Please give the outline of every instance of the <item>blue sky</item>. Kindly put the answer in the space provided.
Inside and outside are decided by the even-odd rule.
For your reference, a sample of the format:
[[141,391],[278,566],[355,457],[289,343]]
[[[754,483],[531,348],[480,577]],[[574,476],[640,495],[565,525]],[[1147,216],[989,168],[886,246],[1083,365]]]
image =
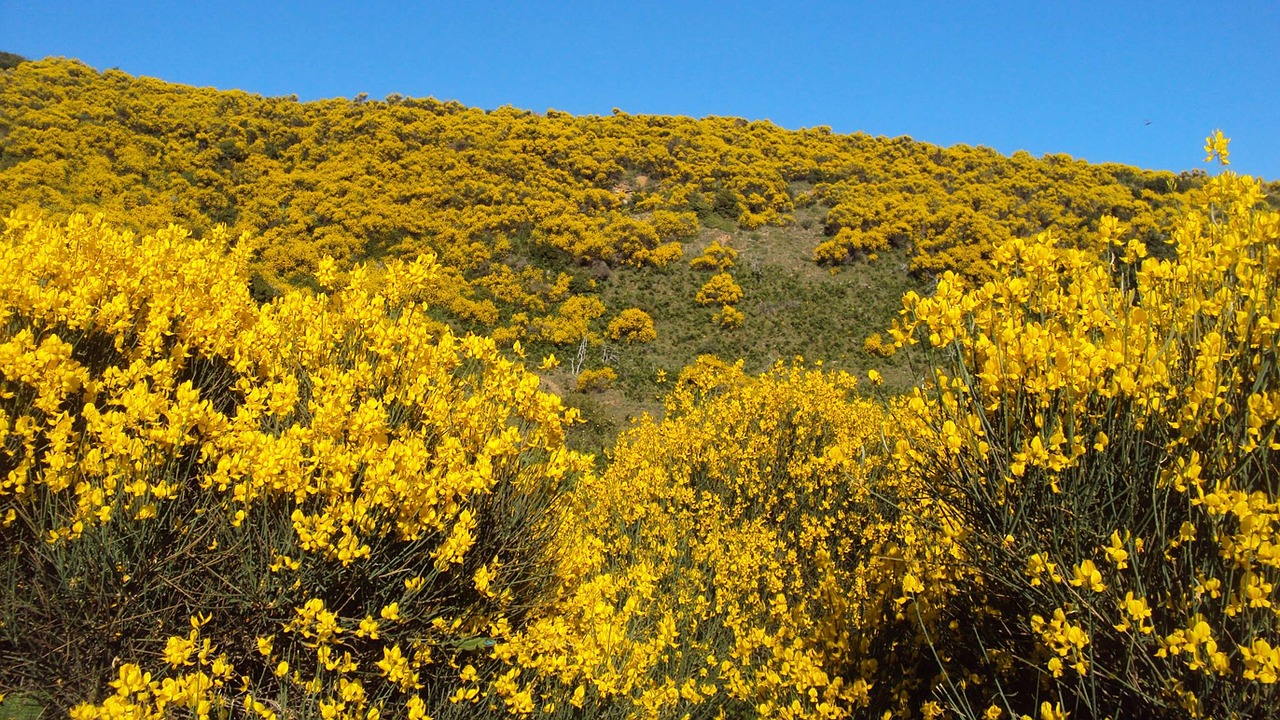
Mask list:
[[1096,2],[921,3],[909,2],[539,2],[403,3],[312,0],[305,2],[118,3],[0,0],[0,49],[31,57],[64,56],[175,82],[302,98],[403,95],[456,99],[468,105],[607,114],[615,107],[631,113],[736,116],[769,120],[788,128],[830,124],[836,131],[909,136],[932,143],[986,145],[1008,154],[1018,149],[1175,170],[1203,167],[1203,137],[1219,126],[1232,140],[1232,169],[1280,180],[1280,2]]

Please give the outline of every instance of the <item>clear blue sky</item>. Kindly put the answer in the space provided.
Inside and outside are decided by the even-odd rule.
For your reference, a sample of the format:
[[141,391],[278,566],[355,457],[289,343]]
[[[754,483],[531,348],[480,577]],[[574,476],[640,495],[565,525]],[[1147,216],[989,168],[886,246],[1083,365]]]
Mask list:
[[67,2],[44,0],[0,0],[0,49],[31,57],[64,56],[175,82],[310,99],[358,94],[432,96],[487,108],[503,105],[605,115],[615,107],[631,113],[734,116],[769,120],[788,128],[830,124],[836,131],[912,137],[933,143],[987,145],[1007,154],[1017,149],[1174,170],[1203,167],[1202,138],[1218,126],[1232,138],[1232,168],[1242,172],[1280,179],[1280,1],[1264,2],[936,2],[537,2],[401,3],[316,0],[305,2]]

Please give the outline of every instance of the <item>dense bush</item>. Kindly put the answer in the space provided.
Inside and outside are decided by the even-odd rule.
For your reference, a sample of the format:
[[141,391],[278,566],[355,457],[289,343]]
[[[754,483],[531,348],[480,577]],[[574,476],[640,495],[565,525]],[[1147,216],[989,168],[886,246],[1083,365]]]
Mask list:
[[0,687],[50,694],[55,706],[86,700],[76,717],[113,717],[131,707],[143,713],[242,707],[267,717],[287,706],[292,714],[362,716],[378,707],[393,717],[448,713],[448,696],[477,682],[476,670],[459,673],[458,663],[475,662],[483,681],[492,665],[484,649],[519,627],[547,590],[548,560],[562,489],[589,462],[563,449],[564,428],[573,416],[526,371],[501,357],[491,340],[457,337],[425,316],[420,297],[441,270],[430,258],[390,266],[381,278],[360,267],[332,294],[291,293],[259,308],[248,296],[244,264],[248,241],[195,240],[173,227],[140,240],[78,215],[63,226],[16,214],[7,219],[0,252],[0,307],[4,308],[0,353],[0,450],[3,583],[0,596]]
[[612,368],[604,367],[603,368],[583,370],[576,378],[575,389],[579,392],[598,392],[609,388],[617,378],[617,374]]
[[[898,340],[932,348],[936,373],[931,390],[917,392],[899,422],[910,430],[896,446],[901,465],[963,529],[955,538],[967,568],[935,605],[936,617],[926,624],[945,673],[936,690],[941,701],[962,716],[1034,713],[1042,704],[1075,717],[1263,717],[1275,711],[1280,665],[1280,558],[1276,533],[1280,525],[1280,376],[1276,372],[1280,345],[1280,215],[1265,208],[1259,182],[1225,173],[1205,185],[1173,230],[1171,259],[1144,258],[1144,245],[1125,239],[1124,223],[1105,217],[1091,243],[1061,244],[1051,234],[1006,243],[992,256],[998,280],[968,290],[958,277],[946,275],[931,298],[908,296]],[[1225,141],[1210,139],[1210,154],[1225,154]]]
[[663,422],[643,421],[622,437],[606,474],[580,486],[566,512],[561,573],[563,601],[498,649],[502,655],[559,683],[562,695],[586,717],[844,717],[854,708],[871,706],[882,673],[897,672],[889,662],[878,665],[874,657],[892,658],[893,647],[915,643],[910,624],[892,616],[901,563],[882,560],[899,514],[884,498],[911,497],[891,476],[874,485],[870,478],[880,461],[881,406],[855,396],[852,376],[781,364],[758,378],[707,357],[684,371],[666,402]]
[[708,305],[720,304],[725,305],[733,305],[742,299],[743,293],[741,286],[736,283],[732,275],[727,272],[720,272],[710,277],[697,292],[696,299],[699,304]]
[[627,308],[620,313],[608,324],[607,333],[611,339],[629,343],[645,343],[654,341],[657,336],[652,317],[644,311],[637,308]]
[[726,244],[721,244],[718,239],[712,241],[704,250],[702,254],[690,261],[691,267],[698,270],[709,270],[723,272],[733,267],[738,256],[738,252]]

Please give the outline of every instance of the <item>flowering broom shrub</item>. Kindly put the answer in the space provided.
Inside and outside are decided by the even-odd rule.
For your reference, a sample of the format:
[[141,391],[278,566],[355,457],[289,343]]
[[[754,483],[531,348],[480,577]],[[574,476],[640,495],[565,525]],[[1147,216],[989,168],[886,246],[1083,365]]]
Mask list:
[[580,392],[598,392],[608,389],[617,378],[617,373],[612,368],[605,367],[597,369],[585,369],[576,377],[575,389]]
[[699,256],[690,261],[690,266],[697,270],[710,270],[725,272],[733,267],[738,256],[738,251],[726,244],[721,244],[717,238],[711,242]]
[[[1280,703],[1276,682],[1280,671],[1280,536],[1280,377],[1277,366],[1280,343],[1280,215],[1267,207],[1258,181],[1226,172],[1200,189],[1171,234],[1173,258],[1151,259],[1115,218],[1104,218],[1094,239],[1065,247],[1048,234],[1006,242],[992,255],[996,280],[972,289],[948,273],[930,298],[908,295],[896,338],[932,349],[936,373],[932,389],[917,392],[898,416],[907,433],[895,444],[900,463],[958,524],[956,566],[966,565],[923,623],[943,671],[934,685],[938,701],[963,716],[1182,717],[1263,717]],[[1226,140],[1211,137],[1207,151],[1225,160]]]
[[76,717],[171,717],[181,709],[201,717],[236,708],[266,718],[282,712],[329,717],[420,717],[453,707],[447,698],[493,666],[486,650],[522,623],[547,589],[546,557],[562,488],[589,463],[562,446],[571,414],[526,371],[501,357],[491,340],[457,337],[430,320],[422,303],[440,269],[430,257],[389,266],[382,278],[358,266],[344,285],[322,294],[292,293],[260,308],[249,299],[244,271],[249,243],[218,235],[200,242],[174,226],[140,240],[80,215],[58,225],[17,213],[6,220],[0,251],[0,577],[0,687],[44,691]]
[[646,343],[654,341],[657,337],[653,319],[647,312],[638,308],[627,308],[618,314],[608,325],[607,334],[609,338],[629,344],[638,343]]
[[745,320],[745,314],[731,305],[725,303],[720,311],[713,315],[713,322],[718,323],[722,328],[729,329],[740,328]]
[[696,295],[696,300],[699,304],[706,305],[720,304],[725,305],[733,305],[743,298],[743,290],[734,280],[731,274],[727,272],[721,272],[711,277],[699,290]]
[[882,557],[897,551],[884,545],[895,535],[898,512],[886,498],[910,497],[890,473],[877,486],[870,483],[871,472],[885,456],[879,449],[882,411],[877,402],[856,398],[852,376],[781,364],[759,377],[747,376],[740,367],[704,357],[681,373],[661,423],[645,420],[621,438],[606,475],[580,485],[565,513],[562,566],[563,600],[498,649],[498,654],[544,678],[537,692],[564,699],[582,717],[845,717],[873,703],[882,674],[894,673],[895,648],[915,643],[911,620],[895,616],[905,562]]

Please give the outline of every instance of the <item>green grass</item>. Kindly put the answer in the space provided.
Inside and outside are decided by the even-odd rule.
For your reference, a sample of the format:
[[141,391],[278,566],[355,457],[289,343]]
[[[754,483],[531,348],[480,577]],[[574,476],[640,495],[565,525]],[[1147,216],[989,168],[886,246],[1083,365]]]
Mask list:
[[33,696],[25,695],[10,695],[0,702],[0,720],[36,720],[51,716],[46,710],[45,705]]
[[[905,251],[886,251],[873,263],[861,262],[832,272],[813,263],[810,252],[823,236],[817,224],[808,230],[798,224],[725,234],[710,229],[687,247],[686,258],[694,256],[715,237],[740,251],[737,266],[730,270],[746,294],[737,307],[747,316],[742,328],[725,331],[711,320],[718,308],[699,306],[693,297],[710,274],[689,269],[687,260],[668,269],[620,268],[601,288],[601,296],[609,308],[641,307],[654,317],[659,339],[649,345],[621,348],[620,381],[634,400],[646,395],[657,367],[675,373],[702,353],[713,353],[727,360],[743,359],[748,371],[757,372],[777,361],[802,356],[808,361],[823,360],[827,366],[862,373],[873,367],[880,369],[892,385],[909,386],[915,382],[902,358],[878,358],[863,353],[862,342],[869,334],[885,330],[897,315],[904,291],[923,288],[907,274]],[[643,383],[634,383],[638,376],[646,376]]]
[[[660,398],[667,389],[655,383],[659,369],[673,382],[680,370],[702,354],[714,354],[727,361],[743,360],[747,372],[760,372],[779,360],[789,362],[798,356],[833,370],[847,370],[863,378],[872,367],[884,374],[886,394],[905,390],[920,381],[904,353],[890,358],[869,355],[861,349],[867,335],[885,330],[897,315],[904,291],[923,291],[923,283],[909,276],[905,250],[885,251],[875,262],[860,262],[833,271],[812,262],[812,250],[822,239],[822,208],[800,208],[792,225],[729,232],[709,227],[685,247],[685,259],[667,268],[620,267],[597,288],[611,315],[627,307],[638,307],[653,315],[658,336],[654,342],[642,345],[609,344],[616,357],[606,364],[600,347],[591,349],[586,367],[613,366],[620,376],[612,390],[589,395],[573,392],[573,375],[564,368],[543,375],[548,387],[581,410],[588,421],[572,430],[569,443],[575,448],[596,453],[612,446],[617,433],[644,413],[661,416]],[[711,273],[692,270],[687,262],[715,239],[740,251],[732,274],[746,293],[737,307],[747,316],[741,328],[726,331],[712,320],[719,307],[698,306],[694,296]],[[561,350],[556,354],[567,365],[574,352]]]

